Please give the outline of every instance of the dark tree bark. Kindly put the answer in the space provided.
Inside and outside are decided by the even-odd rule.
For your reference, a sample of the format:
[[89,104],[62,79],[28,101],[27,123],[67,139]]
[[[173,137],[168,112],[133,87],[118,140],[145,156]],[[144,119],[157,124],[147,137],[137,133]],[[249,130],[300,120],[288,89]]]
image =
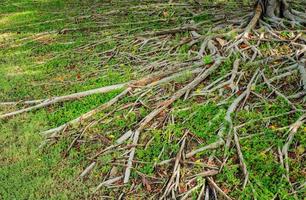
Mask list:
[[254,16],[259,15],[259,13],[262,19],[266,18],[271,19],[275,22],[283,22],[280,20],[284,19],[288,22],[290,22],[292,26],[297,25],[304,25],[306,22],[306,17],[304,13],[305,12],[300,12],[293,9],[292,9],[287,0],[257,0],[255,6]]
[[264,17],[273,18],[277,17],[280,18],[286,17],[286,18],[290,19],[289,4],[285,1],[287,0],[259,0],[259,2],[263,10],[263,13],[262,13]]

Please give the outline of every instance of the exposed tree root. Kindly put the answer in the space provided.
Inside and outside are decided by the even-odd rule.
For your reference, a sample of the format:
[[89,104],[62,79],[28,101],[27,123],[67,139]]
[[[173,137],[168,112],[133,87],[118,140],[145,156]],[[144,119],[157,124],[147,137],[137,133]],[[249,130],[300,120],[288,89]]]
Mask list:
[[[147,134],[148,129],[162,129],[168,124],[174,124],[175,120],[170,110],[171,106],[180,99],[190,97],[203,103],[214,102],[218,105],[226,105],[227,109],[218,130],[217,139],[211,143],[200,139],[193,135],[186,132],[180,140],[176,138],[172,141],[180,145],[178,152],[173,152],[172,158],[162,161],[154,161],[154,170],[162,180],[155,184],[163,187],[159,191],[159,199],[188,199],[192,192],[198,193],[198,199],[207,199],[218,194],[225,199],[232,199],[219,185],[218,181],[212,177],[222,172],[223,167],[231,155],[230,151],[234,144],[237,157],[236,163],[240,164],[243,177],[242,188],[252,187],[249,175],[250,166],[246,166],[242,141],[250,138],[255,135],[241,135],[240,130],[255,122],[264,122],[291,114],[302,113],[300,118],[289,127],[289,136],[283,148],[278,150],[280,155],[281,164],[286,168],[288,178],[289,170],[288,151],[295,135],[305,120],[305,105],[301,104],[302,99],[306,94],[306,75],[304,53],[305,55],[305,42],[300,34],[293,33],[294,37],[285,36],[275,30],[275,26],[287,28],[288,21],[296,25],[302,25],[305,18],[300,12],[284,10],[284,19],[280,19],[258,3],[252,16],[245,28],[236,27],[231,31],[223,33],[214,32],[207,36],[201,34],[199,25],[167,29],[136,36],[130,43],[140,48],[140,55],[132,55],[127,51],[111,53],[109,59],[118,56],[127,56],[129,60],[141,63],[140,71],[150,73],[142,79],[64,96],[41,100],[0,103],[4,105],[24,104],[33,106],[9,113],[0,115],[1,120],[61,102],[74,100],[93,94],[100,94],[116,90],[124,91],[106,103],[58,127],[42,132],[51,139],[60,132],[64,132],[77,125],[83,131],[73,139],[68,148],[67,154],[85,134],[86,130],[101,122],[95,121],[88,124],[88,120],[99,112],[105,111],[116,104],[122,105],[122,110],[130,109],[128,113],[140,109],[136,106],[150,110],[147,115],[127,128],[120,130],[124,133],[106,145],[102,144],[97,152],[93,152],[88,156],[89,164],[79,176],[80,180],[90,176],[90,172],[99,164],[105,164],[98,159],[107,153],[118,152],[123,152],[116,161],[110,164],[120,166],[121,171],[116,176],[106,175],[101,183],[95,188],[95,192],[104,187],[114,186],[119,182],[125,186],[132,181],[131,174],[137,165],[137,148],[150,146],[154,136]],[[264,103],[275,101],[279,97],[293,109],[283,114],[271,116],[256,120],[237,123],[235,114],[239,111],[259,108],[259,112]],[[200,153],[221,150],[223,155],[221,159],[214,153],[210,154],[207,162],[202,164],[207,168],[215,170],[208,170],[203,167],[203,171],[198,173],[189,172],[189,176],[183,175],[186,162],[193,167],[197,164],[195,160]],[[185,45],[188,47],[188,55],[193,58],[181,64],[169,59],[177,55],[178,49]],[[172,45],[171,40],[171,35],[184,32],[191,32],[188,38]],[[137,99],[124,106],[120,100],[129,94]],[[157,169],[169,165],[173,167],[164,174],[159,173]],[[263,49],[261,44],[270,45],[269,40],[276,44],[273,48]],[[148,190],[152,190],[146,181],[146,175],[142,174],[143,178],[142,182]],[[129,192],[132,193],[139,182],[134,180]],[[159,53],[163,54],[162,58],[151,60],[146,57],[153,57]],[[202,177],[204,181],[193,185],[197,177]],[[176,84],[177,79],[184,77],[188,73],[186,80]],[[100,54],[104,55],[116,51],[116,48]],[[230,69],[224,67],[230,59]],[[149,48],[149,52],[142,52],[144,48]],[[261,25],[266,31],[256,28]],[[164,153],[164,147],[157,159]],[[110,115],[118,111],[114,108]],[[183,190],[180,184],[187,185]],[[200,142],[203,146],[198,148]],[[290,77],[293,81],[287,81]],[[159,179],[155,177],[150,179]]]
[[238,154],[240,162],[241,167],[244,175],[245,179],[243,183],[243,189],[245,188],[248,181],[249,175],[249,173],[248,173],[246,165],[244,161],[243,155],[241,151],[241,148],[239,143],[239,139],[237,135],[235,128],[234,130],[234,138],[235,144]]
[[[181,148],[180,149],[176,157],[171,178],[170,178],[166,187],[163,194],[160,199],[164,199],[170,192],[172,190],[176,191],[178,188],[179,184],[178,180],[180,179],[180,160],[182,159],[183,151],[185,147],[186,139],[186,134],[185,134],[182,140]],[[175,177],[177,181],[174,184]]]
[[[72,94],[63,96],[53,97],[45,100],[41,100],[23,101],[28,103],[29,104],[36,103],[40,103],[39,104],[19,110],[9,113],[1,115],[0,114],[0,119],[3,119],[11,117],[20,114],[31,111],[58,103],[82,98],[90,95],[97,94],[101,94],[106,93],[111,91],[123,89],[129,86],[130,87],[140,87],[151,83],[152,82],[156,81],[163,77],[173,73],[177,70],[176,68],[172,68],[167,71],[163,72],[158,72],[142,79],[136,81],[132,81],[128,83],[124,83],[115,85],[107,86],[82,92]],[[8,103],[3,103],[6,104],[11,104],[10,102]]]
[[259,4],[257,4],[255,10],[254,16],[253,17],[246,28],[245,29],[243,34],[242,35],[243,37],[248,38],[251,31],[254,29],[258,22],[263,12],[263,7]]
[[56,128],[55,128],[42,132],[42,134],[47,136],[51,134],[52,134],[52,137],[54,137],[56,133],[60,132],[68,126],[72,126],[76,124],[82,122],[80,121],[85,120],[89,118],[99,112],[107,108],[108,108],[119,101],[122,98],[129,92],[133,89],[130,87],[128,87],[128,88],[114,98],[112,99],[108,102],[86,113],[77,118],[66,123]]
[[221,188],[219,187],[218,186],[212,179],[213,178],[207,178],[208,181],[213,188],[216,188],[214,189],[218,191],[218,193],[220,193],[225,199],[230,200],[232,200],[232,198],[227,195],[227,194],[223,192]]
[[31,101],[27,101],[11,102],[2,102],[1,101],[0,106],[14,106],[19,104],[30,105],[41,103],[46,100],[29,100]]
[[[139,126],[135,132],[133,138],[133,145],[137,145],[139,137],[140,134],[147,125],[152,120],[160,113],[166,109],[168,107],[174,102],[180,98],[187,92],[193,89],[219,67],[221,63],[221,59],[215,61],[215,64],[206,70],[190,83],[180,90],[175,93],[170,99],[165,101],[161,104],[162,106],[153,111],[143,119],[143,120],[139,125]],[[136,148],[134,146],[131,150],[128,162],[128,165],[125,174],[124,183],[127,183],[129,179],[132,162],[135,152]]]
[[303,124],[306,118],[306,114],[305,114],[301,116],[295,123],[291,125],[289,129],[289,133],[290,133],[285,144],[282,149],[282,157],[284,157],[285,162],[285,166],[287,173],[287,177],[289,173],[288,155],[288,151],[289,147],[293,140],[294,136],[298,130]]
[[77,93],[64,96],[49,98],[51,99],[47,99],[40,103],[31,107],[26,108],[6,114],[0,115],[0,119],[4,119],[10,117],[27,112],[35,110],[41,108],[45,107],[61,102],[73,100],[77,99],[90,95],[95,94],[99,94],[106,93],[112,91],[121,89],[125,87],[126,87],[127,83],[123,84],[108,86],[100,88]]

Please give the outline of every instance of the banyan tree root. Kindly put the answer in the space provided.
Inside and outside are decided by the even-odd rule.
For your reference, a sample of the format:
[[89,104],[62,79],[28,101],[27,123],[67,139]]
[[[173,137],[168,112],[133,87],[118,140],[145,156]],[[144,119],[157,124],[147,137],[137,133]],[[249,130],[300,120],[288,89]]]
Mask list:
[[286,142],[281,151],[282,155],[281,155],[284,159],[281,160],[285,160],[285,168],[287,172],[287,177],[289,173],[289,169],[288,152],[289,148],[292,142],[294,137],[298,130],[304,123],[306,120],[306,114],[305,114],[301,116],[296,122],[291,125],[288,132],[289,132],[289,135]]
[[263,11],[262,13],[262,17],[265,17],[271,19],[269,20],[274,22],[272,23],[278,23],[282,21],[282,19],[284,19],[294,24],[297,24],[306,23],[306,16],[297,11],[291,8],[290,7],[290,3],[286,0],[258,0],[257,5],[260,5]]
[[162,196],[161,195],[161,199],[165,198],[169,194],[171,190],[177,190],[179,186],[177,180],[175,184],[174,181],[175,179],[179,179],[180,175],[180,163],[181,159],[184,159],[183,155],[184,147],[185,149],[186,139],[186,133],[183,137],[180,149],[176,157],[175,162],[173,169],[172,175],[169,180],[167,185]]
[[[153,111],[144,118],[135,132],[133,138],[133,145],[137,145],[139,138],[140,133],[141,133],[148,124],[152,120],[160,113],[166,109],[174,102],[180,98],[187,92],[193,89],[212,73],[219,67],[221,63],[221,59],[219,59],[215,61],[214,65],[209,68],[206,70],[191,82],[183,88],[175,93],[172,97],[161,104],[162,106]],[[129,181],[130,173],[132,165],[132,161],[133,161],[136,148],[137,147],[133,147],[131,150],[128,161],[127,167],[125,173],[124,183],[126,183]]]
[[[137,125],[135,131],[130,130],[131,135],[128,136],[132,139],[132,147],[129,152],[129,155],[123,178],[123,183],[128,183],[129,181],[135,155],[136,148],[141,135],[149,124],[160,113],[165,110],[175,101],[191,90],[192,90],[208,76],[216,70],[216,64],[220,65],[220,62],[224,57],[229,55],[229,51],[224,51],[224,48],[219,49],[216,44],[218,42],[216,37],[210,37],[208,40],[204,41],[201,47],[199,55],[204,55],[203,52],[212,54],[215,60],[216,59],[214,64],[199,75],[195,79],[182,89],[178,90],[172,97],[160,104],[161,106],[156,108]],[[190,159],[200,152],[212,150],[220,147],[226,144],[226,148],[231,148],[230,142],[233,137],[242,170],[244,176],[243,187],[244,189],[249,181],[249,173],[246,166],[241,148],[237,131],[234,127],[231,116],[236,110],[241,109],[247,104],[251,94],[256,81],[260,78],[259,74],[264,74],[261,70],[257,69],[247,85],[244,85],[245,89],[230,105],[226,115],[225,121],[230,125],[230,129],[228,131],[224,126],[220,135],[220,139],[214,143],[208,145],[192,151],[184,155],[184,159]],[[230,54],[234,53],[242,54],[237,44],[243,43],[251,46],[248,40],[250,39],[249,35],[254,31],[256,26],[265,14],[266,10],[261,6],[257,6],[256,12],[246,29],[242,30],[241,37],[239,40],[231,41],[222,47],[233,50]],[[232,77],[227,81],[223,82],[224,76],[207,87],[204,94],[207,95],[214,91],[210,88],[215,88],[214,90],[222,89],[225,86],[230,85],[233,93],[237,92],[234,85],[239,84],[239,80],[235,83],[236,78],[239,73],[239,65],[240,61],[238,58],[234,63],[232,72],[228,74]],[[175,158],[163,163],[170,163],[175,160],[174,169],[167,184],[164,188],[162,198],[166,198],[166,196],[177,192],[178,191],[171,191],[176,187],[177,183],[174,182],[174,178],[179,176],[180,167],[177,163],[178,157]],[[261,85],[265,83],[271,86],[274,81],[291,75],[291,73],[278,75],[269,79],[263,76]],[[210,178],[207,179],[211,186],[213,188],[226,199],[232,199]],[[254,53],[253,58],[250,56],[246,56],[243,61],[254,61]],[[259,52],[255,55],[262,55],[256,47],[249,49]],[[194,191],[198,189],[203,185],[199,185],[190,190]],[[181,159],[181,149],[177,154]],[[227,35],[226,33],[222,35],[217,35],[220,37]],[[293,62],[298,62],[300,61],[293,60]],[[217,84],[221,84],[214,87],[212,87]],[[273,87],[267,87],[273,90]],[[111,148],[115,148],[115,146],[111,146]],[[257,39],[262,40],[262,37]],[[301,72],[303,75],[303,68]],[[183,149],[184,145],[181,146]]]
[[[36,105],[19,110],[12,112],[0,115],[0,120],[15,116],[16,115],[32,111],[52,105],[57,103],[79,99],[90,95],[97,94],[101,94],[117,90],[120,90],[126,88],[136,87],[141,87],[151,83],[157,81],[162,78],[174,73],[179,69],[173,68],[166,71],[158,72],[154,74],[152,74],[142,79],[125,83],[123,83],[115,85],[107,86],[95,89],[85,91],[72,94],[68,95],[53,97],[45,100],[41,100],[23,101],[27,104],[36,104]],[[10,102],[6,103],[2,103],[5,105],[10,104],[10,105],[15,103]],[[80,119],[76,119],[72,121],[80,121]],[[50,132],[55,131],[56,131],[55,128],[54,130],[50,130]],[[88,113],[84,115],[90,115],[92,114]],[[95,113],[94,109],[93,111],[93,115]],[[61,129],[62,131],[62,128],[58,128]]]
[[[167,113],[165,118],[171,122],[169,109],[178,99],[202,96],[204,102],[217,101],[210,96],[218,95],[222,100],[219,105],[224,104],[228,106],[222,125],[218,133],[218,139],[214,142],[197,148],[198,144],[191,134],[185,134],[178,143],[180,148],[175,157],[155,165],[155,167],[172,163],[171,174],[167,177],[161,192],[161,198],[166,200],[169,196],[186,199],[193,191],[199,191],[199,198],[208,197],[210,193],[218,193],[226,199],[232,199],[229,195],[225,193],[213,178],[218,173],[222,173],[222,167],[225,163],[229,154],[229,149],[235,146],[244,180],[242,186],[243,190],[249,182],[249,169],[245,161],[240,141],[239,126],[235,126],[235,113],[255,103],[250,103],[252,98],[257,98],[261,101],[271,101],[273,95],[283,98],[292,108],[294,112],[298,111],[297,105],[305,93],[305,71],[303,56],[305,49],[305,41],[298,35],[292,39],[282,39],[279,32],[274,30],[278,27],[287,27],[286,22],[296,25],[303,25],[304,15],[290,8],[289,4],[284,0],[258,0],[255,6],[253,15],[245,27],[235,27],[234,31],[223,33],[212,33],[207,37],[200,34],[198,27],[192,27],[168,29],[143,35],[144,39],[139,45],[143,49],[147,44],[153,50],[140,56],[152,56],[156,53],[164,50],[165,54],[176,50],[180,45],[170,48],[165,48],[170,37],[165,36],[180,32],[191,32],[192,36],[179,44],[190,44],[191,49],[189,53],[195,56],[188,62],[179,64],[169,67],[170,60],[157,60],[151,65],[145,66],[140,70],[152,72],[151,74],[140,80],[96,89],[69,95],[42,100],[25,102],[23,103],[32,106],[11,113],[0,115],[0,119],[4,119],[37,109],[52,105],[56,103],[78,99],[93,94],[100,94],[115,90],[122,90],[122,92],[106,103],[58,127],[43,132],[49,139],[66,130],[78,124],[80,128],[92,117],[99,112],[105,111],[116,104],[121,104],[120,100],[128,95],[136,96],[138,104],[151,110],[149,114],[128,129],[112,143],[103,146],[97,152],[93,152],[89,157],[89,164],[79,176],[80,179],[90,176],[90,172],[99,164],[99,157],[112,151],[125,151],[122,156],[123,161],[121,174],[114,176],[108,176],[95,188],[96,192],[102,187],[109,187],[119,182],[128,185],[131,181],[131,173],[137,162],[136,150],[140,146],[148,128],[156,128],[154,121],[163,113]],[[193,160],[199,153],[212,151],[221,148],[224,152],[223,164],[219,159],[219,164],[213,172],[201,174],[206,181],[178,195],[179,182],[188,183],[181,174],[185,162]],[[297,54],[287,53],[278,57],[270,52],[271,59],[265,59],[265,53],[260,50],[259,45],[269,40],[277,43],[289,45]],[[288,139],[281,151],[282,161],[289,174],[288,151],[298,128],[305,122],[305,113],[297,122],[290,126]],[[173,83],[178,78],[183,76],[189,71],[189,79],[176,90],[175,86],[165,97],[150,95],[151,90],[162,91],[165,84]],[[297,72],[300,77],[300,85],[296,86],[295,91],[289,97],[284,93],[284,89],[275,85],[285,79],[293,76]],[[233,58],[234,62],[231,69],[221,76],[218,73],[223,66],[225,58]],[[272,77],[265,75],[263,65],[273,66],[280,65],[274,71]],[[266,92],[258,93],[253,90],[256,84],[265,87]],[[84,136],[85,128],[81,135],[75,138],[69,146],[69,150],[74,147],[78,139]],[[256,26],[265,26],[267,32],[259,33]],[[149,102],[154,102],[148,106],[140,100],[148,96]],[[212,58],[212,62],[206,63],[201,61],[208,55]],[[198,86],[204,82],[204,86],[198,94]],[[235,32],[239,33],[237,37],[229,37]],[[210,161],[217,161],[212,153]],[[140,38],[135,38],[134,45],[138,42]],[[247,69],[250,65],[257,68]],[[120,52],[114,56],[121,56]],[[223,91],[227,89],[227,95]],[[162,123],[167,124],[165,119]],[[279,60],[283,64],[278,64]]]
[[121,89],[125,87],[126,87],[127,83],[123,83],[125,84],[120,84],[116,85],[108,86],[96,89],[86,91],[72,94],[68,95],[50,98],[43,101],[28,101],[31,102],[38,102],[38,104],[33,106],[16,111],[9,113],[1,115],[0,114],[0,119],[3,119],[15,116],[16,115],[35,110],[41,108],[45,107],[61,102],[69,101],[77,99],[88,96],[88,95],[97,94],[107,93],[108,92]]
[[52,134],[52,137],[54,137],[56,133],[60,132],[68,126],[72,126],[80,122],[89,118],[99,112],[103,110],[108,108],[116,103],[122,98],[129,93],[132,89],[133,88],[129,87],[126,89],[121,93],[112,99],[108,102],[82,115],[77,118],[66,123],[56,128],[55,128],[42,132],[42,134],[47,136],[48,135]]

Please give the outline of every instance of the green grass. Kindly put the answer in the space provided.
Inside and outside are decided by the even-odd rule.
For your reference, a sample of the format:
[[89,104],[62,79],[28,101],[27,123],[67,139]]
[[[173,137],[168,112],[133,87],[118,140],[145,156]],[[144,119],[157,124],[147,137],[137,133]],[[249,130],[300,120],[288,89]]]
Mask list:
[[[93,37],[87,37],[83,34],[60,35],[52,33],[37,38],[35,34],[47,31],[59,31],[71,23],[70,17],[78,15],[80,11],[88,6],[79,2],[54,0],[35,2],[34,1],[1,1],[0,35],[1,45],[5,46],[0,51],[0,101],[17,101],[21,99],[37,99],[77,92],[99,87],[127,81],[132,78],[130,67],[126,66],[123,70],[124,74],[109,67],[106,71],[100,72],[100,58],[91,52],[113,48],[114,44],[108,43],[100,45],[98,49],[80,53],[75,51],[77,47],[89,43]],[[0,167],[0,199],[69,199],[82,198],[88,196],[88,188],[79,183],[75,184],[74,180],[87,163],[84,159],[85,154],[82,150],[78,151],[71,150],[68,158],[63,158],[62,154],[68,147],[69,141],[64,140],[49,148],[42,150],[38,148],[43,140],[39,133],[44,130],[58,126],[106,102],[121,91],[115,91],[104,95],[95,95],[84,98],[78,101],[68,102],[31,113],[24,114],[13,119],[0,122],[1,131],[0,138],[1,146]],[[1,112],[7,112],[17,108],[1,107]],[[21,40],[26,37],[33,37],[33,39]],[[93,72],[97,73],[93,76],[89,74]]]
[[[155,13],[149,16],[131,7],[140,5],[138,1],[131,1],[128,7],[122,1],[106,6],[101,1],[59,0],[4,0],[0,5],[0,102],[39,99],[74,93],[100,87],[134,80],[144,76],[141,66],[136,65],[131,57],[152,50],[150,44],[141,50],[134,44],[131,38],[134,34],[180,26],[192,18],[197,23],[212,18],[210,14],[203,14],[193,17],[176,6],[154,7],[154,1],[143,7]],[[135,102],[138,98],[134,96],[127,97],[105,112],[101,112],[88,121],[104,119],[85,133],[82,142],[77,143],[65,157],[66,151],[76,135],[80,133],[82,126],[72,127],[66,132],[59,135],[54,144],[41,149],[39,147],[45,138],[40,135],[42,131],[59,126],[91,110],[115,97],[120,91],[113,91],[106,94],[92,95],[78,100],[61,103],[4,120],[0,120],[0,199],[6,200],[37,199],[93,199],[101,194],[108,194],[114,197],[118,195],[116,190],[104,188],[95,196],[92,191],[108,174],[115,162],[119,162],[123,152],[115,151],[99,157],[96,166],[88,180],[80,181],[75,179],[91,162],[88,158],[104,147],[111,144],[126,131],[131,129],[149,113],[156,104],[148,96],[155,96],[165,99],[169,91],[173,92],[175,87],[179,87],[191,80],[194,75],[187,73],[177,79],[174,84],[164,84],[160,90],[153,89],[142,99],[145,106],[134,105],[124,109],[120,109],[124,105]],[[264,120],[268,116],[281,114],[292,110],[283,98],[275,98],[274,101],[261,102],[261,106],[233,113],[234,124],[240,124],[248,121],[252,121],[239,129],[239,136],[253,136],[240,141],[244,158],[250,173],[250,184],[242,191],[242,175],[236,150],[232,148],[229,153],[229,159],[222,172],[216,176],[216,183],[230,195],[236,199],[250,199],[255,196],[259,199],[271,199],[277,194],[280,199],[292,199],[290,184],[283,176],[285,169],[279,165],[276,148],[283,146],[288,136],[287,131],[277,129],[291,124],[300,116],[301,112],[274,119]],[[226,104],[218,105],[221,97],[212,93],[208,100],[194,97],[186,101],[180,100],[174,103],[167,114],[173,118],[174,123],[169,122],[154,129],[148,129],[141,136],[141,147],[136,150],[137,163],[132,173],[132,178],[140,178],[144,174],[148,176],[155,176],[154,164],[175,157],[180,147],[179,140],[187,132],[192,135],[187,147],[188,151],[218,141],[217,134],[220,128],[225,125],[224,117],[233,97]],[[306,142],[305,137],[306,128],[304,124],[294,137],[295,146],[290,148],[290,176],[293,182],[305,183],[305,162],[304,155]],[[178,49],[174,57],[169,58],[161,52],[148,58],[146,65],[159,59],[167,59],[180,62],[190,59],[189,47],[186,43]],[[227,74],[232,68],[234,57],[225,60],[219,70],[207,80],[212,81]],[[132,53],[131,55],[115,56],[109,59],[98,54],[114,48]],[[177,33],[169,39],[169,45],[177,45],[185,38],[189,38],[190,33]],[[212,151],[196,154],[194,161],[201,163],[206,162]],[[0,106],[0,114],[23,108],[22,104],[17,106]],[[254,72],[254,66],[241,65],[246,77]],[[253,91],[260,93],[272,92],[263,85],[256,85]],[[140,196],[145,197],[149,193],[141,184],[135,189]],[[207,55],[202,59],[205,64],[213,64],[213,56]],[[158,168],[168,174],[172,171],[172,164]],[[224,151],[221,147],[213,153],[222,160]],[[193,165],[193,172],[200,173],[204,168],[200,165]],[[74,29],[78,30],[59,34],[62,29]],[[269,46],[264,43],[259,47],[263,50],[269,50]],[[158,19],[165,20],[138,24],[136,23]],[[113,108],[117,111],[109,116],[105,114]],[[116,14],[103,15],[115,10],[122,11]],[[119,24],[110,28],[103,28],[104,25]],[[207,82],[203,82],[196,91],[206,86]],[[302,198],[305,191],[300,189],[298,195]],[[273,73],[266,65],[267,76]],[[197,178],[197,183],[203,183],[203,178]],[[186,173],[191,169],[186,165],[184,169]],[[123,33],[124,37],[117,39],[119,33]],[[124,170],[123,166],[118,165],[118,170]],[[224,96],[231,92],[224,90]],[[284,37],[289,34],[283,31]],[[273,48],[279,46],[272,43]],[[196,198],[197,191],[192,195]]]
[[[0,101],[12,101],[38,99],[67,94],[118,83],[125,82],[138,77],[130,64],[121,64],[125,60],[110,59],[106,65],[101,64],[101,58],[96,54],[116,47],[116,41],[111,39],[112,35],[119,32],[137,28],[132,22],[138,20],[138,16],[132,15],[120,20],[123,25],[112,30],[102,29],[98,34],[90,31],[90,27],[98,26],[92,18],[83,18],[76,21],[76,17],[90,14],[94,11],[101,14],[111,11],[111,7],[98,6],[92,10],[85,11],[94,3],[100,4],[94,1],[72,1],[50,0],[39,1],[23,0],[5,0],[0,7],[0,41],[4,48],[0,48]],[[0,170],[0,199],[68,199],[83,198],[90,194],[88,188],[79,183],[75,184],[75,179],[88,163],[84,157],[89,149],[71,150],[67,158],[63,158],[63,153],[68,147],[70,140],[61,140],[54,145],[42,150],[38,148],[44,139],[39,133],[44,130],[58,126],[69,121],[109,100],[121,91],[116,91],[103,95],[94,95],[75,101],[62,103],[48,108],[24,114],[13,119],[0,122],[1,131],[0,138],[1,143]],[[129,121],[124,120],[121,113],[116,113],[115,127],[110,139],[117,136],[126,125],[131,126],[141,116],[145,115],[147,111],[143,110],[139,117],[132,113],[128,115]],[[160,29],[167,26],[158,22],[143,25],[144,26],[136,31]],[[89,30],[84,32],[73,32],[66,34],[57,34],[63,28],[84,28]],[[22,108],[22,105],[17,107],[1,107],[0,111],[3,113]],[[94,47],[79,51],[78,48],[92,43]],[[114,126],[110,124],[97,128],[104,130]],[[107,41],[96,46],[95,43],[107,38]],[[108,171],[108,166],[102,166],[102,173]],[[114,157],[102,158],[103,163],[110,159]],[[97,181],[100,176],[96,171]]]
[[[18,117],[4,124],[1,122],[1,135],[0,139],[1,143],[1,167],[0,172],[1,188],[0,192],[2,199],[67,199],[80,194],[71,191],[78,191],[76,190],[68,190],[72,185],[68,182],[75,174],[80,172],[80,168],[73,165],[71,161],[62,159],[61,152],[65,146],[64,144],[60,144],[53,148],[52,151],[41,152],[38,148],[42,140],[39,134],[40,129],[45,126],[47,126],[46,113],[42,111],[34,114],[28,114],[27,119],[24,117]],[[62,188],[65,184],[67,188]],[[83,187],[82,191],[86,192]],[[79,186],[72,186],[78,188]]]

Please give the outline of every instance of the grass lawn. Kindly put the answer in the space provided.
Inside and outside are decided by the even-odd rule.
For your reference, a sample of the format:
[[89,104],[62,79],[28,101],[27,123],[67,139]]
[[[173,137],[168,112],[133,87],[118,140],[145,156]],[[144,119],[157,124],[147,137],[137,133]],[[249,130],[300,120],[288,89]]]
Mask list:
[[[169,83],[165,83],[161,88],[148,89],[140,102],[136,95],[131,95],[80,125],[70,128],[58,136],[48,145],[40,147],[45,139],[40,132],[57,127],[109,101],[123,90],[117,90],[102,94],[95,94],[72,101],[63,102],[7,119],[0,120],[0,199],[6,200],[37,199],[103,199],[104,194],[116,200],[121,193],[127,194],[127,199],[141,199],[153,193],[161,192],[162,187],[152,181],[148,187],[145,176],[150,178],[165,173],[155,182],[167,183],[168,176],[172,171],[173,163],[156,169],[156,163],[175,157],[180,148],[180,141],[187,129],[194,137],[188,148],[195,149],[217,141],[220,128],[225,124],[224,119],[227,110],[234,99],[221,103],[223,97],[215,93],[208,97],[196,97],[176,101],[166,112],[159,115],[157,120],[164,121],[163,125],[151,123],[153,128],[146,129],[135,155],[137,162],[133,169],[131,176],[134,181],[123,187],[113,189],[103,188],[94,193],[94,189],[108,176],[111,170],[123,170],[122,149],[96,158],[97,165],[86,180],[81,181],[77,178],[91,162],[90,158],[97,152],[113,143],[123,133],[132,128],[146,116],[158,102],[147,95],[148,94],[162,100],[169,98],[174,90],[182,88],[194,75],[189,72]],[[174,28],[193,20],[197,23],[204,22],[202,33],[208,34],[213,23],[214,13],[208,12],[194,16],[188,11],[189,7],[172,6],[162,1],[141,1],[53,0],[1,0],[0,5],[0,102],[16,102],[23,100],[44,99],[56,96],[60,96],[139,79],[150,74],[153,68],[146,68],[150,64],[164,60],[170,61],[164,65],[182,63],[191,59],[188,44],[181,45],[175,53],[168,54],[148,41],[149,46],[139,47],[136,38],[141,39],[143,33]],[[296,102],[298,110],[290,113],[292,107],[282,98],[276,96],[273,100],[259,102],[260,107],[250,107],[235,112],[233,122],[236,126],[248,122],[239,129],[240,144],[249,173],[250,183],[242,190],[243,177],[235,148],[229,149],[228,159],[221,172],[215,176],[215,181],[223,191],[235,199],[286,199],[305,198],[305,164],[306,126],[302,125],[298,130],[289,149],[290,179],[292,186],[284,176],[286,169],[279,164],[278,149],[284,145],[288,136],[288,127],[301,117],[306,110],[304,101]],[[191,172],[199,173],[205,168],[203,163],[208,163],[208,157],[213,154],[218,159],[210,164],[209,168],[219,167],[224,154],[224,148],[199,153],[192,157],[193,166],[186,165],[182,173],[182,177],[189,177]],[[173,47],[188,39],[189,32],[181,32],[168,36],[161,36],[161,40],[169,40],[163,45]],[[219,70],[210,77],[208,81],[214,81],[218,77],[225,76],[232,68],[235,56],[226,58]],[[67,150],[74,139],[93,121],[100,121],[97,125],[87,130],[85,136],[76,142],[72,149]],[[0,114],[6,113],[23,108],[22,104],[16,105],[0,105]],[[249,77],[255,71],[253,67],[243,64],[244,77]],[[268,89],[259,84],[251,90],[258,93],[269,93]],[[292,77],[285,80],[295,85],[299,80],[299,73],[294,73]],[[280,47],[272,41],[269,47],[261,45],[262,52],[274,45],[276,50]],[[203,57],[203,62],[208,65],[212,63],[210,55]],[[205,180],[199,176],[194,182],[201,185]],[[265,65],[267,76],[271,75],[274,71]],[[189,198],[195,200],[199,191],[195,190]],[[225,10],[232,10],[232,3],[226,6],[220,1]],[[199,92],[207,83],[200,84],[194,92]],[[187,186],[181,185],[179,191],[187,191]],[[139,185],[132,190],[128,190],[133,184]],[[294,197],[292,187],[298,188]],[[115,169],[112,163],[119,163]],[[254,106],[257,100],[251,99]]]

